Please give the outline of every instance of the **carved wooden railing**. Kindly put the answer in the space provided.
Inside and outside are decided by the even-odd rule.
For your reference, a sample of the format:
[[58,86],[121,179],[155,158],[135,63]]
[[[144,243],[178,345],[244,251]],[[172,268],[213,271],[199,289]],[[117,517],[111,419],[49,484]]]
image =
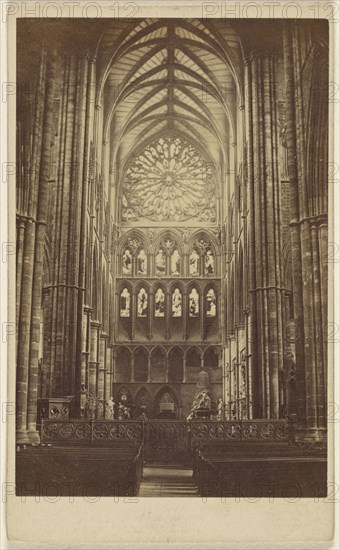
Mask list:
[[241,420],[239,421],[228,421],[224,422],[212,421],[205,422],[199,421],[195,421],[191,423],[191,441],[205,443],[221,441],[235,441],[278,442],[294,442],[294,432],[292,423],[285,420]]
[[142,443],[143,437],[143,427],[141,422],[135,421],[86,421],[82,420],[64,421],[41,420],[41,442],[46,444],[51,443],[51,444],[59,442],[90,444],[104,442],[129,441],[138,444]]
[[124,442],[144,443],[153,447],[157,446],[158,442],[168,442],[175,445],[179,442],[184,443],[184,448],[189,451],[195,447],[216,442],[237,442],[241,441],[248,442],[278,443],[282,442],[293,443],[294,439],[293,423],[286,420],[262,420],[216,421],[180,421],[148,420],[143,422],[139,421],[102,421],[98,420],[90,421],[78,420],[68,421],[41,420],[41,442],[46,444],[51,443],[71,443],[86,444]]

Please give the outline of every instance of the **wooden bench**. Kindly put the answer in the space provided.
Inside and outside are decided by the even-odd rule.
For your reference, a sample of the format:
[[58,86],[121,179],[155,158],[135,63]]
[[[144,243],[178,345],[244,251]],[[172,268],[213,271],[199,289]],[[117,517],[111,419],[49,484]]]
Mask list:
[[137,447],[121,445],[117,448],[91,447],[33,447],[18,451],[16,458],[16,495],[21,496],[37,495],[46,498],[65,496],[80,496],[87,498],[106,496],[133,496],[138,494],[140,482],[142,476],[143,458],[142,447]]
[[325,451],[320,449],[306,449],[292,446],[260,445],[262,444],[248,445],[222,446],[206,446],[196,450],[194,460],[194,479],[200,495],[204,497],[243,498],[270,498],[277,497],[291,499],[309,497],[325,497],[327,492],[327,459]]

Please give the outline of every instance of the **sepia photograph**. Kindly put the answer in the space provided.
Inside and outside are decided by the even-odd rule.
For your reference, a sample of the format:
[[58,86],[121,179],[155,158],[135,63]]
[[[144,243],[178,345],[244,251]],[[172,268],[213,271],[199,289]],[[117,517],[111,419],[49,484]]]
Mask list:
[[330,316],[330,276],[337,248],[329,243],[329,179],[334,177],[334,166],[329,162],[330,40],[329,19],[289,16],[276,18],[209,17],[213,2],[197,17],[142,16],[130,1],[118,16],[59,17],[51,13],[16,18],[15,163],[16,244],[14,269],[16,330],[15,337],[15,496],[47,500],[79,498],[107,503],[120,499],[167,499],[214,500],[320,501],[328,498],[331,473],[327,451],[329,419],[337,410],[329,404],[329,343],[336,332]]

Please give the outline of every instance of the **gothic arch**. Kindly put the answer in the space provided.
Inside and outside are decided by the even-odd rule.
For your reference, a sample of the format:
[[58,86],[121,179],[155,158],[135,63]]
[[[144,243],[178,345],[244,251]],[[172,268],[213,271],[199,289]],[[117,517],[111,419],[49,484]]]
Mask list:
[[133,284],[135,294],[137,294],[139,290],[143,287],[146,289],[149,294],[150,294],[151,288],[152,283],[149,280],[145,279],[139,279],[137,283],[134,286]]
[[167,286],[163,280],[158,280],[151,283],[150,294],[152,298],[152,311],[151,313],[153,317],[161,318],[165,318],[167,313],[167,309],[169,308]]
[[167,363],[167,352],[164,347],[159,345],[154,347],[151,351],[150,356],[150,378],[151,382],[165,383],[166,379]]
[[119,255],[123,254],[125,248],[131,248],[131,246],[128,241],[136,239],[140,241],[140,243],[136,248],[138,249],[142,247],[146,248],[146,237],[145,233],[141,230],[137,228],[133,228],[131,229],[130,229],[121,237],[120,242],[118,249],[119,251]]
[[[202,313],[207,319],[208,317],[217,319],[219,315],[220,303],[220,293],[218,287],[216,283],[212,281],[207,283],[204,288],[203,295],[203,304],[204,309]],[[213,293],[210,296],[210,291]]]
[[174,241],[175,245],[174,248],[178,248],[181,254],[183,254],[182,245],[182,237],[178,230],[174,229],[167,228],[162,230],[157,236],[153,244],[152,248],[152,252],[155,254],[164,241],[168,239]]
[[134,401],[136,412],[137,419],[143,412],[148,419],[152,413],[152,404],[153,400],[150,392],[146,386],[141,386],[136,393]]
[[190,367],[201,368],[202,352],[202,350],[197,346],[192,346],[187,349],[185,356],[186,360],[186,367]]
[[[172,386],[166,384],[156,393],[153,401],[154,417],[157,418],[164,413],[166,413],[166,410],[161,411],[160,406],[163,396],[168,400],[167,396],[170,396],[169,402],[173,402],[174,406],[173,407],[173,414],[175,418],[178,418],[179,414],[180,401],[177,393]],[[171,412],[170,407],[167,412]]]
[[170,296],[171,296],[175,289],[178,287],[183,296],[184,293],[185,295],[186,290],[186,286],[183,281],[184,280],[179,279],[177,280],[171,281],[168,287],[169,289]]
[[117,292],[119,293],[124,289],[122,288],[127,287],[131,294],[131,296],[134,290],[134,285],[128,280],[123,279],[123,280],[118,281],[117,288]]
[[218,368],[220,361],[220,353],[219,349],[215,346],[209,346],[204,352],[203,356],[204,362],[204,369],[206,370],[212,368]]
[[197,230],[193,232],[190,239],[189,240],[189,250],[197,246],[196,242],[202,239],[209,242],[211,247],[213,248],[213,251],[216,257],[219,253],[219,246],[216,237],[209,230],[201,229],[197,229]]
[[139,346],[135,348],[133,353],[134,363],[134,378],[135,382],[147,382],[149,377],[149,353],[148,349],[143,346]]
[[[126,406],[130,408],[133,403],[133,400],[131,392],[129,388],[124,384],[119,386],[115,393],[114,400],[116,404],[116,411],[118,408],[118,406],[120,402],[124,403]],[[122,398],[123,395],[123,400]]]
[[126,383],[131,381],[132,367],[132,352],[128,347],[123,345],[118,347],[115,352],[115,383],[120,383],[124,382]]
[[174,383],[179,383],[183,382],[184,368],[184,351],[182,347],[178,346],[175,346],[170,349],[168,356],[168,378],[169,382]]

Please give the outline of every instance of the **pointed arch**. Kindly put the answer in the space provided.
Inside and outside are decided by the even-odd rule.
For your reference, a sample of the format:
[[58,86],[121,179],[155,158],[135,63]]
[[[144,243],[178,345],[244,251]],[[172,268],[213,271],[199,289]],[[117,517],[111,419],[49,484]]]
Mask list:
[[220,352],[218,348],[214,346],[209,346],[204,352],[203,359],[204,357],[204,368],[205,370],[213,368],[218,368],[220,364]]
[[167,354],[165,348],[162,346],[157,346],[152,349],[150,359],[150,378],[151,382],[156,382],[163,383],[166,381],[167,361]]
[[114,379],[116,383],[131,382],[132,368],[132,352],[128,347],[124,346],[119,346],[115,352],[115,364]]
[[134,351],[133,355],[134,359],[134,378],[135,382],[147,382],[149,377],[149,354],[148,349],[143,346],[138,346]]
[[137,415],[136,413],[137,418],[144,414],[149,419],[152,414],[152,398],[151,394],[149,390],[146,386],[141,386],[138,390],[135,396],[135,400],[134,401]]
[[201,368],[202,350],[197,346],[192,346],[187,349],[186,354],[186,367],[193,367],[199,369]]
[[204,314],[206,318],[212,319],[216,319],[218,315],[219,311],[219,292],[216,283],[210,283],[205,286],[204,293]]
[[137,228],[131,228],[120,238],[120,242],[118,250],[121,254],[123,252],[125,247],[129,247],[131,248],[129,241],[137,240],[139,242],[135,244],[135,249],[138,250],[142,246],[146,247],[146,238],[145,233],[141,230]]
[[173,386],[165,385],[157,392],[154,398],[153,408],[154,410],[154,418],[178,418],[179,414],[179,409],[180,403],[179,398]]
[[179,346],[174,346],[176,347],[171,348],[169,352],[168,359],[168,378],[169,382],[174,383],[183,383],[184,365],[183,367],[184,359],[184,352],[183,348]]
[[164,282],[160,281],[155,281],[152,286],[151,292],[153,299],[153,309],[152,316],[158,319],[165,318],[168,305],[167,302],[167,288]]

